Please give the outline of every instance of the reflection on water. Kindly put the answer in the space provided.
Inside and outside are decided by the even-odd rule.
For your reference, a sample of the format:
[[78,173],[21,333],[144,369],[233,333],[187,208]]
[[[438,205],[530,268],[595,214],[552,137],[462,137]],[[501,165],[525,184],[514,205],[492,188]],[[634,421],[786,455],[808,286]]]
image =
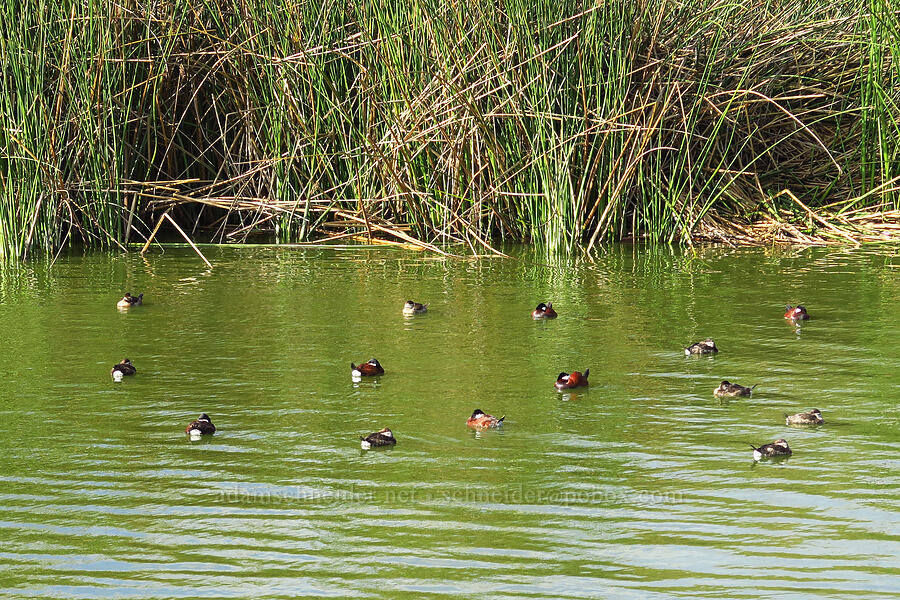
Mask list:
[[[590,257],[539,259],[519,250],[514,260],[451,260],[393,250],[210,249],[211,271],[186,249],[148,257],[93,254],[4,268],[0,283],[0,390],[0,596],[72,598],[125,597],[375,597],[723,598],[900,597],[897,382],[900,311],[897,257],[881,250],[639,248],[614,245]],[[753,462],[751,447],[786,438],[794,452],[789,460]],[[398,440],[396,447],[361,452],[358,436],[390,426]],[[553,386],[559,372],[590,368],[590,387],[558,392]],[[750,398],[716,399],[711,392],[724,379],[758,385]],[[475,408],[507,418],[499,430],[470,431],[465,421]],[[348,364],[375,356],[386,375],[353,383]],[[191,442],[183,428],[205,411],[217,426],[216,435]],[[783,415],[820,408],[827,423],[813,428],[788,427]],[[113,384],[108,368],[127,355],[138,367],[137,375]],[[682,348],[710,336],[720,353],[686,358]],[[124,291],[145,292],[145,305],[120,313],[114,305]],[[785,304],[806,304],[813,318],[801,324],[782,319]],[[529,313],[540,302],[552,301],[559,319],[534,322]],[[428,314],[404,318],[401,308],[408,298],[429,303]]]

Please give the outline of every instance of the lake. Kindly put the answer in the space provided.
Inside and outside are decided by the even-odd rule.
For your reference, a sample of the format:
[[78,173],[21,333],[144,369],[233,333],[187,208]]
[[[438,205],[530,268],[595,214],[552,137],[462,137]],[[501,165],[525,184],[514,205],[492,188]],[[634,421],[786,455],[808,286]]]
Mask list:
[[[553,598],[900,598],[900,418],[900,268],[896,249],[709,248],[693,249],[615,245],[588,256],[549,258],[532,250],[512,248],[510,259],[459,260],[397,249],[203,248],[215,268],[209,269],[187,248],[168,248],[145,256],[90,253],[3,267],[0,279],[0,596],[38,598],[417,598],[428,597]],[[786,461],[753,463],[751,446],[786,438],[794,452]],[[399,442],[391,449],[362,451],[358,437],[389,426]],[[590,368],[590,386],[562,394],[553,387],[559,373]],[[506,420],[502,429],[473,433],[464,422],[476,407]],[[819,408],[827,422],[818,428],[787,427],[783,414]],[[387,370],[382,377],[352,382],[349,365],[375,357]],[[717,399],[711,392],[723,379],[756,387],[751,398]],[[192,443],[183,429],[204,411],[219,431]],[[799,326],[782,318],[786,303],[806,305],[812,318]],[[720,353],[686,357],[682,348],[710,336]],[[138,373],[115,384],[109,368],[128,356]],[[560,318],[534,322],[529,313],[540,302],[552,301]],[[120,312],[115,305],[124,292],[144,293],[145,305]],[[428,313],[409,318],[400,313],[406,299],[429,303]]]

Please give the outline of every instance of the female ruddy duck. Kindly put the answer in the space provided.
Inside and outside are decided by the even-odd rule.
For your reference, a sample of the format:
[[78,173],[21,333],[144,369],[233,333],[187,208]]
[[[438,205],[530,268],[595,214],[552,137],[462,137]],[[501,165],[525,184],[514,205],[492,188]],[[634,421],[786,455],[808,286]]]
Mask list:
[[788,456],[792,454],[792,452],[785,439],[778,439],[775,442],[758,447],[758,448],[750,444],[751,448],[753,448],[753,457],[756,462],[764,458],[783,456]]
[[384,428],[361,438],[361,448],[365,450],[374,447],[392,446],[396,444],[396,440],[392,432],[389,428]]
[[707,354],[716,353],[719,351],[715,343],[711,338],[693,344],[683,349],[686,355],[697,354]]
[[575,371],[569,374],[561,371],[555,384],[555,386],[558,390],[569,389],[586,386],[588,386],[589,369],[586,369],[583,374],[581,372]]
[[477,408],[467,420],[467,427],[479,430],[493,428],[502,426],[505,416],[498,418],[485,413]]
[[752,390],[759,384],[756,384],[751,387],[746,387],[723,380],[719,386],[713,390],[715,396],[720,397],[751,396]]
[[532,312],[532,316],[534,320],[548,318],[546,319],[555,318],[558,316],[556,312],[552,307],[552,303],[540,303]]
[[185,429],[185,433],[189,435],[193,438],[198,438],[202,435],[211,435],[215,433],[216,428],[206,413],[203,413],[194,421],[189,424]]
[[819,409],[812,409],[811,411],[803,413],[799,413],[792,415],[785,414],[786,424],[789,425],[820,425],[824,423],[824,420]]
[[126,293],[122,299],[117,302],[117,307],[122,308],[127,308],[132,306],[141,305],[142,301],[143,293],[142,293],[137,296],[133,296],[129,293]]
[[136,369],[128,358],[125,358],[119,363],[115,365],[111,368],[111,374],[115,381],[120,381],[126,375],[130,376],[136,374]]
[[384,370],[376,358],[371,358],[368,362],[357,365],[351,362],[351,374],[353,377],[374,376],[384,374]]
[[795,307],[787,304],[785,313],[783,317],[787,319],[798,320],[806,320],[810,318],[805,307],[802,304]]
[[427,312],[427,308],[428,304],[417,303],[409,299],[405,304],[402,310],[403,314],[408,315],[423,314]]

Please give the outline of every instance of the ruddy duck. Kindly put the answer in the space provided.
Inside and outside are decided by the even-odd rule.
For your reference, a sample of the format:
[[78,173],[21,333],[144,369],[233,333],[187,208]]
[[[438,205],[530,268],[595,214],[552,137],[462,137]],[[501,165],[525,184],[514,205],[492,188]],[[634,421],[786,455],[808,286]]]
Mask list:
[[185,429],[185,433],[189,435],[193,438],[198,438],[202,435],[211,435],[215,433],[216,428],[206,413],[203,413],[194,421],[189,424]]
[[132,306],[141,305],[142,301],[143,293],[142,293],[137,296],[133,296],[129,293],[126,293],[122,299],[117,302],[117,307],[122,308],[127,308]]
[[409,299],[405,304],[402,310],[403,314],[408,315],[423,314],[427,312],[427,308],[428,304],[417,303]]
[[392,432],[389,428],[384,428],[361,438],[361,448],[365,450],[374,447],[392,446],[396,444],[396,440]]
[[586,369],[583,374],[581,372],[575,371],[569,374],[562,372],[560,373],[554,387],[560,390],[587,386],[588,384],[589,369]]
[[706,340],[692,344],[684,349],[686,355],[697,354],[707,354],[716,353],[719,351],[715,343],[711,338],[707,338]]
[[371,358],[368,362],[357,365],[351,363],[351,374],[353,377],[374,376],[384,374],[384,370],[376,358]]
[[535,320],[539,319],[548,318],[546,319],[555,318],[558,316],[556,312],[552,307],[552,303],[540,303],[532,312],[532,316]]
[[787,319],[798,320],[806,320],[810,318],[805,307],[802,304],[795,307],[787,304],[785,313],[783,317]]
[[719,386],[713,390],[715,396],[720,397],[751,396],[752,390],[759,384],[756,384],[751,387],[746,387],[723,380]]
[[130,376],[136,374],[136,369],[128,358],[125,358],[119,363],[115,365],[111,368],[111,374],[115,381],[120,381],[126,375]]
[[753,448],[753,457],[756,462],[764,458],[780,456],[788,456],[792,454],[792,450],[790,449],[785,439],[778,439],[775,442],[758,447],[758,448],[750,444],[751,448]]
[[502,426],[505,416],[498,418],[485,413],[477,408],[467,420],[467,427],[479,430],[493,428]]
[[803,413],[799,413],[792,415],[785,414],[786,424],[789,425],[820,425],[824,423],[824,420],[819,409],[812,409],[811,411]]

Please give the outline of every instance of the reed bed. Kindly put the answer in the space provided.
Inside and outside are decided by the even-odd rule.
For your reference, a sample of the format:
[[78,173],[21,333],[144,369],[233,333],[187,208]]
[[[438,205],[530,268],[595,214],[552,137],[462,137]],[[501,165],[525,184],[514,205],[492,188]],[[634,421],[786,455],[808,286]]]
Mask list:
[[706,0],[488,1],[180,0],[98,2],[2,0],[0,23],[0,149],[0,253],[19,257],[76,243],[117,248],[144,241],[165,213],[198,239],[238,242],[261,236],[283,243],[361,236],[437,250],[458,245],[475,254],[489,252],[498,240],[527,241],[555,248],[589,247],[608,240],[639,239],[684,243],[704,238],[731,243],[856,243],[897,239],[900,130],[898,13],[888,0],[820,3]]

